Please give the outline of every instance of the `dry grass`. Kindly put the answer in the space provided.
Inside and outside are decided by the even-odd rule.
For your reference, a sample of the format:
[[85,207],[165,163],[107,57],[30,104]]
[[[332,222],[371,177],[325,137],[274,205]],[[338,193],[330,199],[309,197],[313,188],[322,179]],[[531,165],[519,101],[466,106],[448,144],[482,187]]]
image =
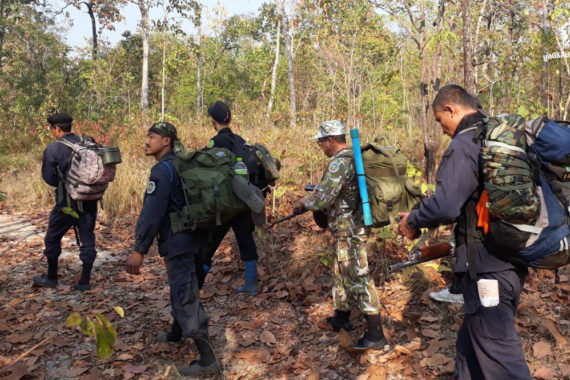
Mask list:
[[[263,143],[282,162],[281,177],[270,201],[272,213],[280,214],[290,211],[289,199],[303,195],[303,188],[306,183],[318,183],[328,160],[310,138],[316,133],[316,126],[299,125],[296,129],[285,127],[277,127],[259,115],[251,115],[248,119],[237,119],[233,124],[234,131],[244,137],[248,143]],[[115,181],[111,183],[103,201],[104,209],[101,213],[101,220],[107,223],[123,218],[130,219],[136,217],[141,207],[143,194],[149,174],[150,169],[155,162],[151,157],[145,157],[143,153],[143,145],[147,127],[130,127],[128,132],[110,143],[120,147],[123,161],[118,167]],[[28,210],[51,205],[53,201],[53,189],[43,183],[40,173],[42,146],[35,146],[27,152],[5,155],[0,158],[4,164],[0,174],[0,190],[9,194],[5,204],[15,209]],[[199,123],[190,123],[178,124],[179,136],[188,149],[196,149],[206,146],[207,142],[215,133],[208,120],[203,120]],[[361,141],[366,142],[380,132],[387,136],[389,141],[398,143],[416,164],[421,160],[421,136],[404,137],[399,135],[399,131],[375,131],[366,125],[361,128]],[[81,130],[89,135],[88,130]]]

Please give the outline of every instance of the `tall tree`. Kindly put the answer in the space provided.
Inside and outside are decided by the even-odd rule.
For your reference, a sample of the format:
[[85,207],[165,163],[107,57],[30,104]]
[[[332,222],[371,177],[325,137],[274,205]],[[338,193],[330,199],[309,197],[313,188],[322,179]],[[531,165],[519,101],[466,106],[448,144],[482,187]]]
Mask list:
[[473,52],[471,20],[471,8],[472,0],[462,0],[462,10],[463,32],[463,57],[464,79],[464,88],[469,92],[473,94],[475,93],[475,80],[473,60]]
[[280,9],[284,35],[285,51],[287,59],[288,71],[289,92],[290,110],[290,127],[296,128],[296,116],[297,112],[296,107],[295,78],[293,60],[293,52],[292,33],[287,13],[285,9],[285,0],[281,0]]
[[92,59],[96,61],[98,53],[98,38],[100,31],[97,26],[98,21],[101,27],[110,30],[114,30],[114,23],[122,20],[123,18],[119,8],[127,2],[124,0],[87,0],[83,1],[79,0],[74,0],[70,3],[78,9],[81,9],[82,5],[86,7],[89,16],[91,21],[92,41]]
[[149,105],[149,48],[150,26],[150,10],[155,3],[155,0],[132,0],[139,9],[141,16],[140,24],[142,40],[142,49],[143,53],[142,60],[141,85],[140,104],[140,108],[145,111]]

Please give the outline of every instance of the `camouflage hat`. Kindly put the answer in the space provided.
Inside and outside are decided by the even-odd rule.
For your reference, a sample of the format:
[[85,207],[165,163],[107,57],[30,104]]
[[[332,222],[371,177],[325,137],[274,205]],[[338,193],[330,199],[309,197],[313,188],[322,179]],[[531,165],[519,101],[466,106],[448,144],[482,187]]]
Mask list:
[[174,140],[178,140],[176,127],[172,124],[167,122],[164,122],[160,121],[162,122],[157,122],[152,125],[147,132],[151,133],[155,133],[164,137],[169,137],[173,139]]
[[325,121],[319,124],[319,133],[312,138],[314,140],[330,136],[344,136],[346,133],[346,128],[340,121],[336,120],[332,120],[328,121]]

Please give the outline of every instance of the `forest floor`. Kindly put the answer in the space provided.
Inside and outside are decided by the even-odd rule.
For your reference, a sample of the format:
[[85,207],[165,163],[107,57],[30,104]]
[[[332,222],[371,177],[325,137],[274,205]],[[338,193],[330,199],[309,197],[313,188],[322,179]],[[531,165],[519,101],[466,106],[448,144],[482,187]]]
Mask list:
[[[429,264],[397,274],[387,274],[386,265],[404,260],[405,250],[393,239],[369,241],[370,265],[383,304],[382,316],[389,347],[354,356],[342,348],[364,332],[364,318],[353,311],[351,319],[356,328],[349,334],[324,330],[321,320],[332,314],[331,285],[328,265],[332,262],[332,238],[317,227],[307,214],[294,220],[258,230],[260,293],[255,297],[237,294],[235,289],[243,280],[243,272],[233,234],[229,234],[215,256],[212,270],[201,293],[202,301],[210,317],[210,333],[223,373],[211,379],[415,379],[452,378],[456,335],[463,316],[461,305],[437,303],[429,299],[429,292],[445,286],[449,272],[438,271],[437,265]],[[124,263],[132,248],[134,221],[123,221],[111,227],[99,223],[96,229],[98,256],[93,275],[94,289],[83,294],[69,289],[81,271],[78,250],[71,230],[63,241],[64,252],[60,260],[60,286],[54,289],[32,288],[31,277],[44,273],[43,240],[49,209],[22,214],[0,205],[0,379],[177,379],[176,365],[185,365],[194,357],[196,350],[190,339],[180,344],[158,343],[155,336],[169,328],[171,321],[165,268],[154,247],[146,258],[140,276],[130,276],[124,270]],[[570,345],[567,338],[570,334],[570,267],[561,269],[559,283],[555,283],[553,272],[533,270],[526,282],[517,316],[517,325],[529,367],[534,377],[542,379],[570,379]],[[102,312],[119,332],[114,354],[107,360],[97,359],[95,341],[76,328],[65,327],[65,320],[74,311],[84,316]],[[126,311],[122,319],[112,310],[119,305]]]

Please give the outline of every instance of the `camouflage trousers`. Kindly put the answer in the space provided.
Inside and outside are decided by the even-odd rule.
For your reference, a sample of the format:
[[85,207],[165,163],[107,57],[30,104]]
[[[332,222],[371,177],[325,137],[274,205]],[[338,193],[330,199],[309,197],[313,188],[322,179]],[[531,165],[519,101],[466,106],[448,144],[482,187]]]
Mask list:
[[338,237],[336,245],[336,261],[334,262],[333,277],[333,286],[332,291],[334,308],[337,310],[346,311],[352,309],[358,309],[362,314],[369,315],[379,314],[380,310],[380,302],[374,282],[369,273],[366,244],[368,238],[367,234],[356,234],[348,237]]

